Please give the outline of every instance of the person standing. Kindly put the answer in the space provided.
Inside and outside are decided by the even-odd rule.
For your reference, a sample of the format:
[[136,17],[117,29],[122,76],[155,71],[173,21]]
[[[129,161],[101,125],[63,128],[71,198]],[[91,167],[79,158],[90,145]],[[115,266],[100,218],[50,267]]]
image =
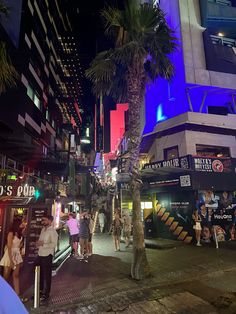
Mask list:
[[120,251],[120,239],[122,227],[122,221],[118,213],[116,213],[115,216],[115,218],[112,223],[111,228],[112,233],[115,247],[115,252]]
[[99,222],[100,232],[103,233],[105,224],[105,215],[103,211],[100,211],[98,215]]
[[83,259],[88,256],[88,243],[90,231],[89,227],[90,221],[89,216],[87,212],[85,212],[81,214],[80,221],[79,237],[80,241],[80,254],[79,259]]
[[132,226],[131,223],[131,219],[128,213],[126,211],[123,216],[123,235],[125,240],[126,248],[128,248],[130,244],[130,239]]
[[66,224],[69,230],[70,236],[70,240],[72,247],[72,251],[71,255],[73,255],[73,251],[76,256],[78,255],[78,251],[79,233],[79,223],[77,219],[76,218],[75,213],[70,213],[69,216],[69,218]]
[[89,232],[88,247],[88,255],[91,256],[93,252],[92,239],[93,234],[94,230],[94,217],[92,213],[90,216],[89,228]]
[[45,301],[49,298],[50,294],[51,286],[52,266],[52,262],[54,253],[57,246],[58,239],[58,235],[56,231],[52,225],[53,220],[53,216],[49,215],[45,215],[42,219],[42,223],[43,227],[41,231],[39,239],[36,243],[36,245],[38,248],[38,256],[35,264],[40,266],[40,287],[41,295],[40,300]]
[[[4,254],[0,262],[0,266],[3,266],[4,270],[3,272],[3,276],[6,281],[9,281],[11,273],[12,271],[12,276],[13,286],[15,291],[18,296],[20,295],[20,281],[19,276],[20,268],[23,262],[22,255],[21,257],[22,235],[19,221],[14,221],[12,226],[7,236],[7,244],[4,251]],[[22,301],[24,301],[23,298]]]
[[196,240],[197,242],[196,246],[201,246],[200,239],[201,241],[201,233],[202,229],[201,224],[201,216],[198,212],[198,210],[195,210],[192,216],[193,219],[195,223],[193,227],[195,231]]

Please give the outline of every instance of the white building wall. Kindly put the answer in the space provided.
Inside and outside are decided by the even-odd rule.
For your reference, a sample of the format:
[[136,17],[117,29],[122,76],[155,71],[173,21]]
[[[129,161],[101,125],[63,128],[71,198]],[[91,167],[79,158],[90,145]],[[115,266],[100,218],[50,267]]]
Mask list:
[[185,131],[177,133],[171,135],[165,136],[155,140],[148,154],[148,158],[154,158],[155,161],[159,161],[164,160],[164,149],[167,148],[173,147],[178,145],[179,153],[180,156],[188,155],[187,154],[186,138]]
[[179,154],[180,157],[190,154],[191,155],[196,155],[196,145],[198,144],[211,146],[224,147],[229,147],[230,151],[231,158],[236,158],[236,140],[235,136],[228,135],[214,134],[204,132],[188,131],[185,131],[177,133],[171,135],[165,136],[155,140],[151,148],[148,153],[148,159],[152,158],[152,161],[159,161],[164,160],[164,149],[169,148],[174,146],[178,146]]
[[236,158],[236,140],[235,136],[218,134],[214,134],[202,132],[188,131],[186,131],[185,134],[186,138],[186,142],[187,154],[195,155],[196,153],[196,144],[202,144],[202,145],[229,147],[230,149],[230,153],[232,158]]
[[[148,153],[148,158],[154,161],[159,161],[164,160],[164,149],[179,145],[178,146],[179,152],[179,156],[190,155],[196,155],[196,145],[201,144],[203,145],[229,147],[231,157],[236,159],[236,137],[232,135],[215,134],[213,133],[185,130],[174,134],[163,136],[155,140]],[[161,133],[184,124],[203,126],[203,127],[207,126],[216,127],[221,129],[236,130],[236,116],[231,114],[224,116],[209,114],[205,114],[190,112],[188,112],[158,124],[155,128],[155,131],[149,134],[161,134]]]

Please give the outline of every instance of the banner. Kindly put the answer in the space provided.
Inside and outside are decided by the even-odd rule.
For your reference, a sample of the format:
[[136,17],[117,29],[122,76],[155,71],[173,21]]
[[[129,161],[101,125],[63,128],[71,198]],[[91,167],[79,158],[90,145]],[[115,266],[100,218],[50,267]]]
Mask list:
[[222,159],[218,158],[200,157],[192,157],[193,170],[198,171],[204,172],[208,172],[223,173],[221,172],[227,173],[232,172],[232,168],[231,159],[229,158]]

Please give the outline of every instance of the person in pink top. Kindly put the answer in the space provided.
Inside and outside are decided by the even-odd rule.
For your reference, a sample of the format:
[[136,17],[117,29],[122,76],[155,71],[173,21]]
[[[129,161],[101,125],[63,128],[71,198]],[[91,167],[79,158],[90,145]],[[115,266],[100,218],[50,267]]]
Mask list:
[[[77,219],[76,218],[74,213],[70,213],[69,216],[69,218],[67,222],[67,226],[69,230],[70,235],[70,239],[72,246],[73,251],[76,256],[78,255],[78,251],[79,233],[79,223]],[[72,254],[73,256],[73,253]]]

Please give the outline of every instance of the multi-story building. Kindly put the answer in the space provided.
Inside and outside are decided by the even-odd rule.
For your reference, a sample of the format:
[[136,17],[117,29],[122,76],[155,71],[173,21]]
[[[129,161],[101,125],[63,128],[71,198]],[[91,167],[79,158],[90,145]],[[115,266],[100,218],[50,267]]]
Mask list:
[[191,0],[160,0],[159,5],[166,13],[167,20],[170,26],[174,31],[179,43],[178,49],[171,57],[175,67],[175,77],[171,83],[160,79],[157,83],[147,87],[146,96],[146,124],[141,148],[141,152],[149,162],[144,165],[143,176],[146,183],[144,190],[152,196],[154,212],[150,213],[149,218],[157,220],[152,225],[159,236],[174,237],[187,242],[191,241],[193,236],[192,219],[193,210],[197,207],[202,217],[204,231],[203,240],[208,241],[212,236],[212,224],[220,226],[221,239],[231,239],[235,214],[234,208],[236,185],[235,165],[236,149],[235,133],[236,117],[235,97],[236,87],[236,58],[235,54],[236,44],[236,1],[220,0],[197,1]]
[[[10,8],[9,17],[0,16],[0,33],[7,45],[7,50],[19,75],[17,87],[13,87],[0,96],[0,166],[1,170],[0,185],[0,239],[1,255],[4,245],[7,231],[14,218],[27,219],[29,227],[26,246],[28,257],[30,261],[34,258],[35,252],[34,242],[40,222],[40,216],[45,212],[51,212],[55,217],[55,226],[59,227],[61,209],[74,205],[79,201],[80,189],[76,181],[81,167],[76,163],[80,155],[79,147],[80,130],[82,125],[81,104],[82,89],[81,84],[81,71],[76,40],[72,35],[72,29],[64,1],[31,1],[6,1],[6,5]],[[62,229],[58,229],[61,241],[59,241],[58,254],[68,247],[68,242],[62,240],[68,235]]]

